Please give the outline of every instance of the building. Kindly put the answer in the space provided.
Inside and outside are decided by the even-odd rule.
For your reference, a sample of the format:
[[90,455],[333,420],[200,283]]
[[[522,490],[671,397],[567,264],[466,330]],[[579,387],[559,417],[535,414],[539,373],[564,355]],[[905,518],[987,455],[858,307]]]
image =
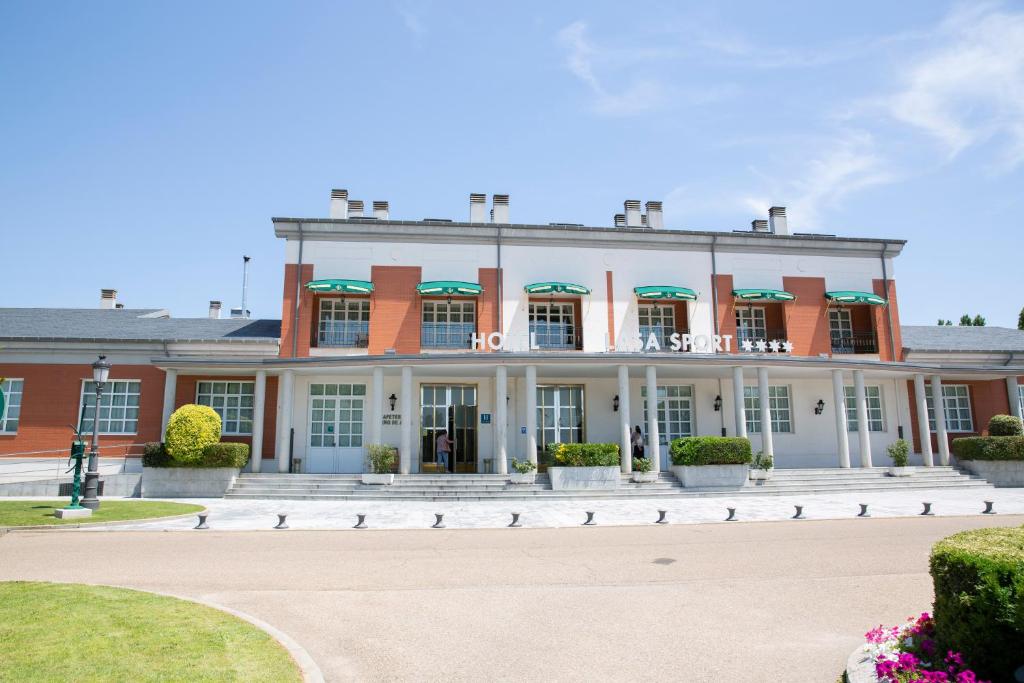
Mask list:
[[[991,414],[1021,413],[1024,333],[996,328],[901,327],[894,267],[904,241],[792,233],[781,206],[747,230],[723,232],[664,229],[661,202],[627,201],[610,228],[569,224],[523,225],[510,222],[508,195],[470,195],[469,220],[392,220],[387,202],[373,202],[371,215],[343,189],[331,192],[329,218],[273,218],[275,235],[284,241],[285,262],[281,322],[219,317],[219,303],[212,301],[209,319],[173,319],[165,311],[118,309],[112,290],[104,290],[102,310],[0,309],[0,372],[10,399],[0,430],[0,454],[44,452],[67,447],[69,425],[90,414],[89,363],[104,352],[114,364],[111,400],[103,409],[104,444],[124,447],[158,439],[173,408],[189,402],[208,403],[223,415],[225,437],[253,443],[253,471],[362,472],[366,444],[385,443],[398,447],[401,473],[436,471],[435,439],[442,428],[455,440],[454,472],[507,472],[511,458],[541,460],[548,444],[567,441],[618,442],[628,455],[629,432],[639,426],[649,444],[660,444],[659,468],[668,466],[667,441],[684,435],[745,435],[781,467],[866,467],[890,464],[884,448],[901,436],[913,441],[918,464],[948,464],[952,437],[982,432]],[[657,394],[657,411],[648,410],[648,397]]]

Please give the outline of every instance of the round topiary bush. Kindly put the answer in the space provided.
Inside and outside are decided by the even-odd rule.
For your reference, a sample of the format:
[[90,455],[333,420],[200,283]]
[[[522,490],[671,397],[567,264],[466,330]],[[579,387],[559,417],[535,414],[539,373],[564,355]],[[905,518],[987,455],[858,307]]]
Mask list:
[[174,412],[169,419],[164,442],[167,453],[173,460],[182,465],[198,464],[202,461],[204,449],[208,446],[218,443],[221,435],[221,420],[218,414],[208,406],[189,404],[181,407]]
[[1011,415],[995,415],[990,420],[988,424],[988,432],[990,436],[1018,436],[1024,434],[1024,424],[1021,419]]

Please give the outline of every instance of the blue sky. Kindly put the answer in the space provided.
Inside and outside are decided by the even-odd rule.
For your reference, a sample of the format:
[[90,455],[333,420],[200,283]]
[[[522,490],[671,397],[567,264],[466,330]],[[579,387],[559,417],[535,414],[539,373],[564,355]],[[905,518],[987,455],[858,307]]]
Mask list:
[[239,305],[242,253],[254,256],[249,305],[258,317],[280,317],[283,246],[272,233],[271,216],[327,216],[329,189],[346,186],[353,198],[389,200],[394,218],[466,217],[469,192],[510,193],[512,221],[608,224],[627,198],[664,200],[667,227],[728,230],[747,227],[772,204],[786,205],[794,230],[910,240],[895,269],[903,322],[922,324],[981,312],[991,324],[1014,326],[1023,305],[1024,191],[1024,6],[1012,3],[872,2],[846,3],[549,3],[398,2],[394,3],[128,2],[53,3],[8,1],[0,4],[0,234],[5,255],[0,306],[95,306],[100,287],[115,287],[128,307],[166,306],[177,316],[205,315],[208,299]]

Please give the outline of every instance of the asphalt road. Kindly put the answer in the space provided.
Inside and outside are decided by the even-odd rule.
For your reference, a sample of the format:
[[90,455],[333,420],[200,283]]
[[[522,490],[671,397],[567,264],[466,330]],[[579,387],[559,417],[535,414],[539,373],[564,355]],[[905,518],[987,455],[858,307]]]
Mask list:
[[834,682],[865,631],[878,623],[892,624],[930,608],[932,596],[927,560],[930,547],[939,538],[963,529],[1024,524],[1022,516],[981,516],[561,529],[377,531],[152,532],[26,531],[0,535],[0,580],[25,579],[121,585],[207,599],[254,615],[285,631],[308,650],[329,680],[621,680]]

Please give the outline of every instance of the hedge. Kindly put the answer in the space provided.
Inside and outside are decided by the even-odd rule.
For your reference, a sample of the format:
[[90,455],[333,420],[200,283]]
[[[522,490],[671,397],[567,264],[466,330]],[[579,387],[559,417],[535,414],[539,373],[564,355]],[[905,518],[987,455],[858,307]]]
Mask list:
[[939,652],[950,650],[962,652],[967,662],[981,678],[997,681],[1014,681],[1014,672],[1024,661],[1024,527],[1011,528],[990,528],[961,532],[940,541],[933,547],[930,562],[935,594],[934,615]]
[[174,467],[173,460],[167,452],[162,442],[149,442],[144,445],[142,461],[144,467]]
[[995,415],[990,420],[988,424],[988,432],[990,436],[1019,436],[1024,435],[1024,424],[1020,418],[1012,415]]
[[245,466],[249,460],[250,448],[249,444],[220,442],[206,446],[198,459],[182,462],[175,460],[167,451],[164,444],[157,442],[145,443],[143,454],[143,463],[144,467],[165,468],[180,467],[203,468],[218,468],[222,467],[241,468]]
[[673,465],[683,466],[738,464],[750,464],[753,458],[750,442],[747,438],[737,437],[702,436],[700,437],[684,437],[673,440],[670,445],[670,452]]
[[177,409],[169,418],[164,441],[165,447],[172,458],[179,463],[187,464],[200,462],[205,447],[219,442],[221,434],[221,418],[210,406],[187,404]]
[[954,439],[952,443],[952,449],[958,460],[1020,461],[1024,461],[1024,436],[989,436],[987,437],[963,437]]
[[620,466],[618,443],[564,443],[562,444],[552,444],[549,448],[554,466],[579,467]]

